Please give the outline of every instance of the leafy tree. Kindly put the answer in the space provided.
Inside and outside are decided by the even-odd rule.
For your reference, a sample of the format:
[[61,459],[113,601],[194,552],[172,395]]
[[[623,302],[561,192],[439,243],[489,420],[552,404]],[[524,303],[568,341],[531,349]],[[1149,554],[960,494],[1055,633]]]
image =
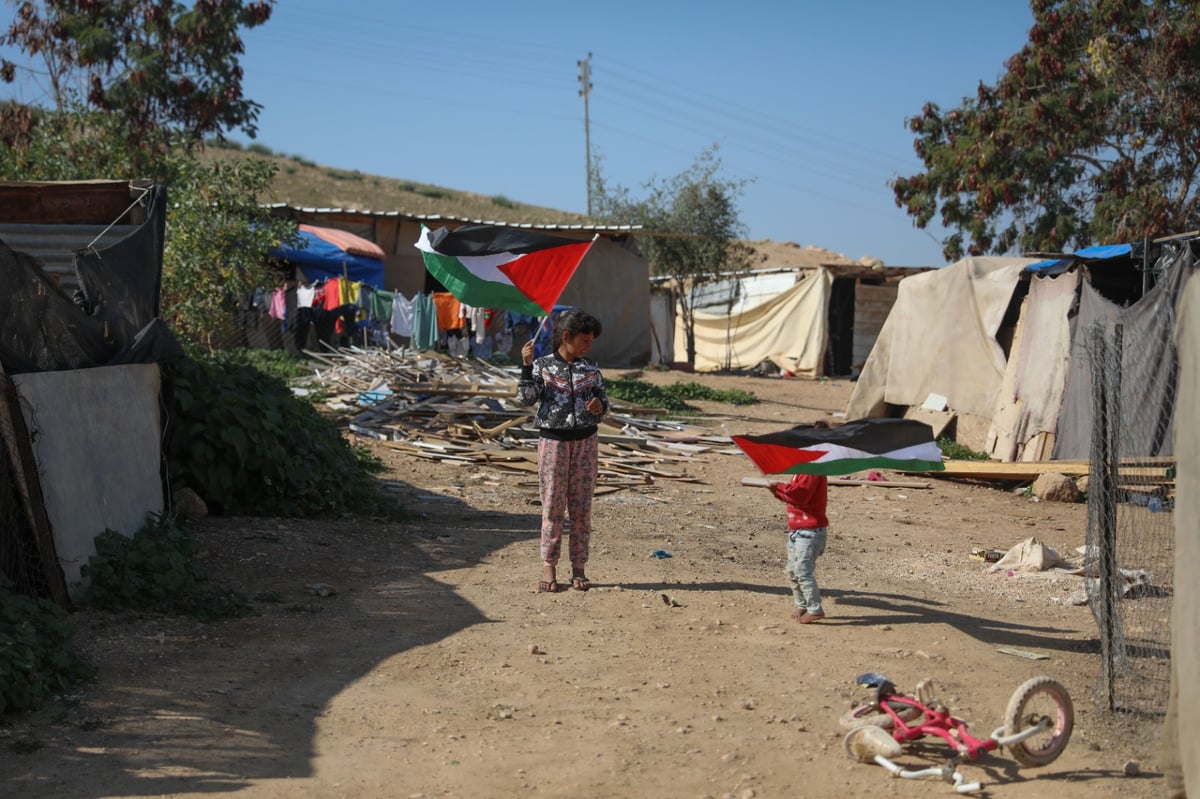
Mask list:
[[939,213],[942,224],[953,231],[942,243],[946,257],[953,260],[965,254],[1071,250],[1098,242],[1128,241],[1182,232],[1200,226],[1200,196],[1197,192],[1200,128],[1200,17],[1195,0],[1032,0],[1034,19],[1027,44],[1006,62],[1006,71],[993,87],[980,83],[975,97],[965,97],[961,106],[944,111],[932,102],[908,122],[925,171],[892,182],[895,199],[922,229]]
[[[40,57],[45,63],[50,92],[59,112],[66,112],[76,97],[84,97],[88,106],[118,118],[131,143],[140,177],[152,176],[148,169],[172,144],[199,145],[207,134],[242,128],[253,138],[260,105],[242,96],[240,56],[244,49],[239,30],[261,25],[269,19],[275,1],[200,0],[190,4],[173,0],[8,0],[16,9],[13,22],[0,38],[0,45],[12,46],[31,57]],[[16,64],[0,59],[0,79],[12,83],[16,78]]]
[[190,152],[168,158],[172,175],[162,285],[163,317],[183,339],[214,351],[217,334],[227,328],[238,301],[258,288],[278,283],[278,275],[272,274],[264,258],[266,251],[281,242],[295,242],[295,224],[272,216],[257,201],[270,187],[278,168],[268,160],[250,157],[236,161],[201,160]]
[[652,274],[671,278],[677,293],[677,309],[683,318],[688,364],[695,362],[695,302],[699,288],[719,279],[721,272],[746,270],[753,264],[753,251],[739,240],[745,236],[736,203],[747,181],[722,179],[719,174],[721,165],[715,145],[706,151],[684,172],[664,180],[652,180],[645,185],[646,196],[635,200],[627,188],[607,185],[597,161],[591,175],[594,215],[615,223],[641,225],[645,231],[637,236]]

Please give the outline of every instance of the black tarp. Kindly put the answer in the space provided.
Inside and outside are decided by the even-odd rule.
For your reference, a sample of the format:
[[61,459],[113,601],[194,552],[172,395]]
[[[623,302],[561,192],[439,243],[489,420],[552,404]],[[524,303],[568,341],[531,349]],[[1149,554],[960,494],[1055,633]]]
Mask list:
[[[81,289],[71,298],[56,285],[36,257],[16,251],[0,240],[0,272],[4,277],[4,290],[0,292],[0,363],[9,374],[66,370],[130,363],[168,362],[183,355],[182,347],[158,316],[166,206],[165,190],[159,185],[148,190],[146,220],[129,235],[104,249],[89,248],[74,252],[75,269]],[[65,220],[47,219],[46,224],[60,224]]]

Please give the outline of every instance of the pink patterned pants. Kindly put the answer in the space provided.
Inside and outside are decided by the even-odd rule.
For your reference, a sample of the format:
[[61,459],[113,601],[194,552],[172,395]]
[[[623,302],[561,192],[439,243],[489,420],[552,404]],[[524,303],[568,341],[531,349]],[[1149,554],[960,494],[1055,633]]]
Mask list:
[[540,497],[542,508],[540,552],[543,563],[548,566],[556,566],[560,558],[563,529],[569,524],[569,557],[574,569],[581,570],[588,561],[591,531],[591,505],[597,479],[598,459],[598,435],[593,435],[585,439],[576,441],[560,441],[541,437],[538,444]]

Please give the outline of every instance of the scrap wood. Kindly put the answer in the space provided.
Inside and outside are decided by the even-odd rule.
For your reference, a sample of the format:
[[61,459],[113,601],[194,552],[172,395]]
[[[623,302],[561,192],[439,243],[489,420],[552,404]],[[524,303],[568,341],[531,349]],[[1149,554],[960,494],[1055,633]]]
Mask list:
[[[969,477],[978,479],[1024,481],[1035,479],[1042,474],[1055,473],[1076,477],[1090,474],[1090,463],[1083,461],[997,462],[993,461],[946,460],[942,471],[921,473],[933,477]],[[1164,464],[1155,466],[1132,465],[1126,466],[1121,464],[1118,471],[1121,477],[1133,477],[1146,480],[1172,480],[1173,466]]]

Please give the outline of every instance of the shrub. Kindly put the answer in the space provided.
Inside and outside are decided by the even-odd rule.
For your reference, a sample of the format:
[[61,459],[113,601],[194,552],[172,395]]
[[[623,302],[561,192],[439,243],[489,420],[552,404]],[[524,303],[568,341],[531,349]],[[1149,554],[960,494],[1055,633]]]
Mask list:
[[688,404],[687,400],[705,400],[723,402],[736,405],[753,404],[759,400],[753,393],[737,390],[724,391],[710,388],[693,382],[676,384],[659,387],[644,381],[628,379],[605,380],[606,389],[609,395],[615,398],[649,407],[662,408],[669,411],[696,411],[695,407]]
[[210,619],[242,616],[250,612],[248,600],[238,593],[205,583],[205,575],[194,559],[194,544],[184,531],[164,514],[156,517],[131,538],[108,529],[95,538],[96,553],[80,571],[89,582],[83,601],[103,610],[116,611],[129,609],[181,614]]
[[174,385],[167,445],[168,472],[174,486],[190,486],[218,513],[296,517],[326,516],[363,511],[399,518],[403,512],[393,499],[380,492],[371,478],[382,466],[365,448],[352,446],[330,420],[320,415],[309,403],[294,396],[281,380],[233,357],[184,359],[172,368]]
[[984,452],[975,451],[958,443],[958,442],[948,437],[941,437],[936,441],[942,453],[947,459],[956,460],[989,460],[989,455]]
[[95,667],[74,649],[74,628],[68,620],[66,611],[49,601],[12,593],[12,583],[0,572],[0,713],[34,708],[47,698],[91,678]]

